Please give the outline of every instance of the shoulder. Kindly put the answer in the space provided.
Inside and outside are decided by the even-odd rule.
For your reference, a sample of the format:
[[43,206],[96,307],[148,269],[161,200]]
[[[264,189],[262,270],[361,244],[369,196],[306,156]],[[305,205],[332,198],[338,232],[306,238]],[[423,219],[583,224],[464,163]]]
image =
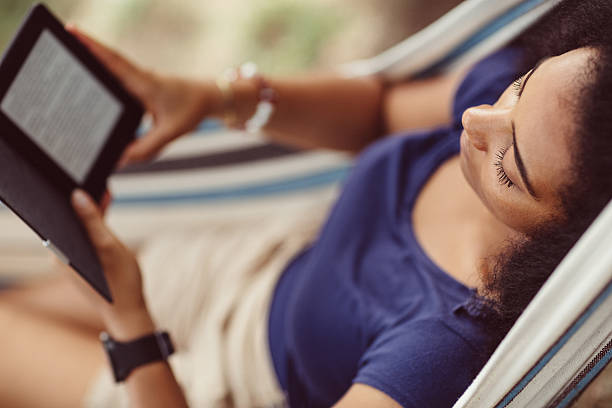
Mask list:
[[404,171],[406,166],[413,166],[418,167],[418,162],[425,160],[431,155],[439,151],[442,146],[449,145],[451,130],[448,126],[442,126],[432,129],[425,129],[417,131],[401,132],[388,137],[379,139],[362,152],[358,158],[357,166],[361,168],[380,168],[387,169],[392,168]]
[[476,336],[464,336],[455,328],[451,328],[443,319],[419,321],[400,327],[387,330],[377,337],[360,360],[359,371],[353,382],[368,385],[382,391],[403,406],[409,407],[426,406],[451,406],[467,387],[486,361],[487,356],[482,355]]

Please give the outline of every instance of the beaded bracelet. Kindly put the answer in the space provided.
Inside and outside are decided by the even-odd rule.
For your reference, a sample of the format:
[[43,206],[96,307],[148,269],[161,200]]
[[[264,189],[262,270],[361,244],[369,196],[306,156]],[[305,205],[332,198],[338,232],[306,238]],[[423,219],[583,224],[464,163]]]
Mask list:
[[252,62],[243,63],[238,69],[227,69],[217,81],[217,85],[222,93],[224,101],[224,121],[229,126],[235,125],[237,121],[237,116],[235,110],[235,105],[234,94],[231,87],[232,82],[240,78],[247,79],[252,79],[256,81],[258,100],[254,114],[244,123],[244,129],[249,133],[257,133],[268,123],[275,109],[277,101],[277,96],[275,91],[262,76],[258,74],[256,65]]

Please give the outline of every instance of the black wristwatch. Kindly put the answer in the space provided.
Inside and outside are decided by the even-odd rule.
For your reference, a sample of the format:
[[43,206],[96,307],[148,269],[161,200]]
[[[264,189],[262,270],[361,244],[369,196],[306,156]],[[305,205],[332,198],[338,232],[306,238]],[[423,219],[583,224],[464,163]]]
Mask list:
[[108,355],[114,374],[116,383],[124,381],[135,368],[153,362],[166,360],[170,355],[174,353],[174,348],[168,333],[158,331],[148,335],[141,337],[129,342],[120,342],[113,339],[108,333],[104,332],[100,333],[100,338]]

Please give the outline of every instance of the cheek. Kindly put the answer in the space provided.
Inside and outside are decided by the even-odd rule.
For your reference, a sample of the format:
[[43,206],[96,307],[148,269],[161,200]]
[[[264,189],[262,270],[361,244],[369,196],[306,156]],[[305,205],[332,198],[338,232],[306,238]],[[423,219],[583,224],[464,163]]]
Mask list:
[[490,212],[502,223],[519,232],[527,232],[538,220],[537,211],[523,195],[522,191],[516,191],[517,187],[508,188],[500,184],[493,166],[493,159],[488,157],[486,153],[470,148],[469,143],[464,144],[462,137],[461,150],[461,167],[467,181]]
[[516,186],[509,188],[499,183],[494,173],[488,177],[483,175],[480,196],[484,204],[498,220],[510,228],[518,232],[524,233],[528,233],[539,223],[543,216],[538,210],[537,205],[521,191]]

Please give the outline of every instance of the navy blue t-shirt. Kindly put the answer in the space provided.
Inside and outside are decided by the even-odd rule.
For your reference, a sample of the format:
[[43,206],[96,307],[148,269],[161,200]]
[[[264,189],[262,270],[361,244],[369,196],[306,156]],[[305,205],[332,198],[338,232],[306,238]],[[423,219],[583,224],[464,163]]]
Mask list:
[[455,280],[430,259],[415,238],[411,217],[414,204],[421,188],[441,163],[458,153],[462,113],[466,108],[485,103],[493,103],[517,75],[518,50],[505,49],[482,61],[471,70],[457,91],[453,109],[453,122],[447,127],[386,138],[372,145],[360,157],[345,183],[343,190],[317,240],[290,263],[277,284],[270,311],[269,342],[276,373],[292,407],[328,407],[338,401],[354,383],[366,384],[384,392],[404,407],[451,407],[488,359],[483,350],[488,338],[478,317],[466,306],[474,295],[474,291]]

